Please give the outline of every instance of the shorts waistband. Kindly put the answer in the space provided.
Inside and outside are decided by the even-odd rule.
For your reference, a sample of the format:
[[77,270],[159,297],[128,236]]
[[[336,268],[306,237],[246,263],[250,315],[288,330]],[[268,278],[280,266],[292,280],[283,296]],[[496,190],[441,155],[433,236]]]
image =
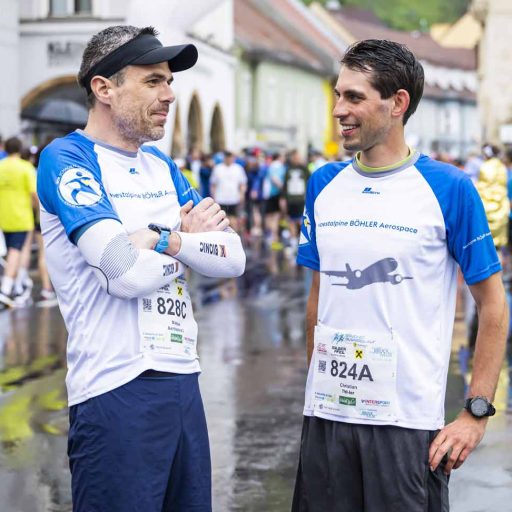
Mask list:
[[180,374],[168,372],[159,371],[151,369],[150,369],[141,373],[138,377],[139,378],[171,378],[180,375]]

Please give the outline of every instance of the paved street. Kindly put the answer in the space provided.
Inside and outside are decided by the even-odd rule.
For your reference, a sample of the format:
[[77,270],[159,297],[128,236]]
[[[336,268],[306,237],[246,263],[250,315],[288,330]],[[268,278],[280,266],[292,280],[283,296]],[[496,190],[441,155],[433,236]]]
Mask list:
[[[247,274],[235,282],[220,282],[192,277],[200,333],[201,361],[203,368],[201,385],[208,418],[212,448],[215,512],[289,512],[300,434],[305,366],[303,321],[305,304],[304,273],[281,258],[270,260],[253,257],[249,261]],[[66,333],[57,309],[31,308],[0,314],[0,511],[5,512],[51,512],[71,510],[66,450],[67,411],[65,403],[64,370]],[[512,406],[508,365],[503,368],[497,400],[498,414],[491,421],[484,441],[463,468],[453,473],[450,487],[453,512],[506,512],[512,510],[512,415],[506,412]],[[465,377],[460,373],[459,348],[465,336],[463,323],[456,324],[447,400],[447,415],[452,418],[461,406]]]

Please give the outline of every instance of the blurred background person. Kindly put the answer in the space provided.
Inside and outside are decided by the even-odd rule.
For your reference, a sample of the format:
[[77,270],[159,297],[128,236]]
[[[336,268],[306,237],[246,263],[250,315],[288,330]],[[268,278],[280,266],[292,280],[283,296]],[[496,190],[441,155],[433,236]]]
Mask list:
[[213,158],[211,154],[207,154],[202,157],[201,161],[200,174],[200,193],[203,198],[211,197],[210,184],[210,180],[214,165]]
[[239,232],[240,226],[239,220],[240,212],[240,207],[243,205],[247,183],[247,179],[245,171],[235,160],[233,153],[226,151],[224,154],[224,162],[217,164],[213,169],[210,181],[210,188],[213,199],[217,202],[226,213],[230,221],[231,227],[237,232]]
[[190,184],[195,190],[199,190],[199,183],[196,178],[192,171],[187,167],[187,161],[182,158],[176,158],[174,161],[182,173],[187,179]]
[[504,164],[499,158],[499,149],[491,144],[487,144],[482,147],[483,161],[478,176],[476,187],[483,202],[485,211],[495,246],[500,254],[502,248],[506,247],[508,240],[508,220],[510,211],[510,207],[507,190],[507,170]]
[[0,162],[0,228],[4,233],[7,249],[6,263],[0,286],[0,309],[14,306],[14,287],[20,264],[22,249],[28,234],[34,229],[34,221],[33,208],[38,205],[36,193],[36,176],[34,166],[30,163],[20,158],[22,147],[20,139],[13,137],[6,141],[5,148],[8,156]]
[[272,161],[268,167],[264,183],[264,194],[268,189],[268,198],[265,205],[265,226],[269,231],[267,240],[272,250],[282,250],[283,246],[279,239],[279,225],[281,217],[280,201],[282,190],[284,184],[285,172],[284,159],[282,153],[274,153],[272,157]]
[[258,151],[256,154],[258,161],[257,167],[258,169],[257,173],[252,182],[250,194],[253,205],[253,225],[251,231],[251,235],[256,237],[259,236],[264,235],[266,227],[265,224],[265,216],[266,200],[268,199],[270,191],[270,187],[265,187],[268,168],[271,161],[271,159],[266,156],[263,151]]
[[282,198],[282,208],[287,218],[290,235],[290,240],[291,254],[295,253],[298,245],[298,240],[304,209],[307,182],[309,173],[297,149],[290,151],[288,157],[287,168],[285,173]]
[[327,163],[327,161],[322,152],[317,150],[313,150],[310,155],[310,161],[308,165],[308,169],[310,173],[311,174],[321,167]]
[[507,263],[504,272],[505,277],[510,277],[511,267],[512,243],[512,147],[508,147],[505,152],[503,160],[507,170],[507,196],[509,203],[510,210],[508,223]]
[[255,222],[254,215],[255,217],[255,208],[257,196],[253,194],[254,187],[258,180],[260,166],[258,156],[259,150],[254,149],[252,150],[247,150],[245,162],[245,168],[247,179],[247,185],[245,197],[246,232],[247,236],[253,233]]
[[196,183],[200,183],[200,171],[202,163],[202,154],[200,150],[194,147],[190,152],[186,159],[186,168],[190,170],[194,177]]
[[480,171],[480,169],[484,161],[484,160],[481,154],[477,152],[472,152],[469,156],[463,169],[466,174],[467,174],[475,185],[478,180],[478,178]]
[[1,160],[6,157],[7,157],[7,153],[4,148],[4,144],[2,135],[0,135],[0,160]]
[[[482,163],[479,170],[475,185],[482,200],[490,231],[501,263],[505,264],[504,252],[508,243],[508,228],[510,209],[507,186],[507,170],[505,165],[499,158],[499,147],[485,143],[482,147]],[[467,287],[465,287],[465,314],[468,333],[468,343],[470,350],[474,351],[478,327],[478,317],[475,303]]]

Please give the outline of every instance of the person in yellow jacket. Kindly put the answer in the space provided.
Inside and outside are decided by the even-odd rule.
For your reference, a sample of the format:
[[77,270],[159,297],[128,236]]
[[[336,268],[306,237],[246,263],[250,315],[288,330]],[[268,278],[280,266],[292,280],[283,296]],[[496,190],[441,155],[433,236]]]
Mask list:
[[34,229],[34,222],[33,207],[38,205],[36,190],[36,178],[34,166],[29,162],[21,159],[22,142],[17,138],[13,137],[6,141],[5,148],[8,156],[0,162],[0,229],[4,233],[7,249],[6,263],[0,286],[0,310],[14,305],[12,294],[15,281],[20,263],[21,251],[28,233]]
[[180,158],[176,158],[175,161],[176,164],[180,170],[187,179],[189,183],[194,189],[199,190],[199,185],[193,173],[190,169],[187,168],[185,159]]
[[484,160],[481,166],[476,186],[482,200],[494,243],[496,248],[501,248],[506,246],[508,242],[508,221],[510,210],[510,203],[508,199],[507,188],[507,170],[502,161],[498,158],[499,150],[496,146],[485,144],[482,149]]

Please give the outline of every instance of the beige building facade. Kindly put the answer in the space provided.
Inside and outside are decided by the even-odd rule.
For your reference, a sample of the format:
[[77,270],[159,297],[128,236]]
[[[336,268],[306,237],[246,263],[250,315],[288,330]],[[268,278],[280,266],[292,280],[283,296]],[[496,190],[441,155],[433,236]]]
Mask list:
[[512,2],[508,0],[474,0],[471,7],[472,14],[481,23],[483,30],[482,35],[478,48],[478,75],[479,81],[478,102],[482,124],[482,141],[487,141],[497,144],[512,144],[512,57],[510,31],[512,24]]

